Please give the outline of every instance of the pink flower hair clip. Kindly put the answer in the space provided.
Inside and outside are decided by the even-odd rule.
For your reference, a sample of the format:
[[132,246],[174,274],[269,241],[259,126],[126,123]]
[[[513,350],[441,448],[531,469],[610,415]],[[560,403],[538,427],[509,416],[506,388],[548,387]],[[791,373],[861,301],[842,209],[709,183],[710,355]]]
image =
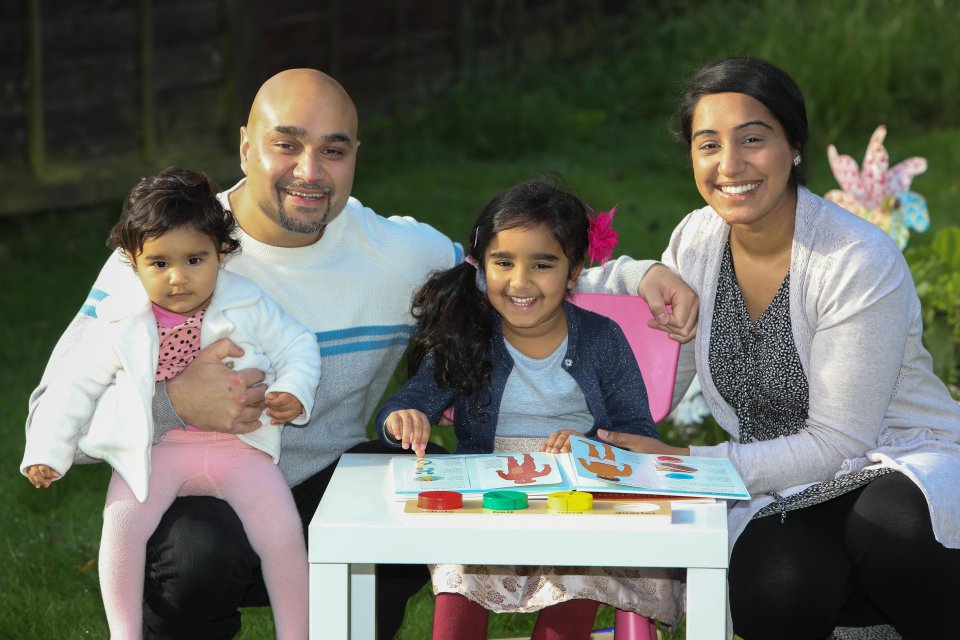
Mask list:
[[615,247],[618,241],[618,232],[612,228],[613,218],[617,209],[616,205],[606,212],[597,212],[588,205],[588,209],[595,215],[586,214],[589,222],[588,237],[588,255],[591,267],[595,260],[603,267],[612,256]]

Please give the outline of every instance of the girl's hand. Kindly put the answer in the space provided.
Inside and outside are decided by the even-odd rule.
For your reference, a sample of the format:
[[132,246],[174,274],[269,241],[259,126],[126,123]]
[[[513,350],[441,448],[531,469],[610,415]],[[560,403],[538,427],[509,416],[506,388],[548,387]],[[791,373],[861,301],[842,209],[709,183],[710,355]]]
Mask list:
[[685,456],[690,456],[690,448],[675,447],[667,444],[657,439],[639,435],[615,432],[599,429],[597,433],[598,438],[619,447],[639,453],[650,454],[663,454]]
[[267,415],[271,417],[271,424],[284,424],[293,420],[302,414],[303,410],[303,406],[297,398],[291,394],[286,392],[271,392],[266,395],[265,400],[267,408]]
[[61,477],[60,473],[46,465],[39,464],[30,466],[26,469],[26,473],[31,483],[37,488],[49,488],[53,481]]
[[563,453],[571,451],[571,445],[569,440],[570,436],[582,436],[582,433],[574,430],[567,429],[556,431],[549,436],[545,444],[541,446],[540,451],[548,453]]
[[431,426],[427,417],[424,413],[414,409],[393,411],[385,420],[385,425],[387,433],[400,442],[403,449],[411,449],[419,457],[424,457],[426,448],[430,433]]

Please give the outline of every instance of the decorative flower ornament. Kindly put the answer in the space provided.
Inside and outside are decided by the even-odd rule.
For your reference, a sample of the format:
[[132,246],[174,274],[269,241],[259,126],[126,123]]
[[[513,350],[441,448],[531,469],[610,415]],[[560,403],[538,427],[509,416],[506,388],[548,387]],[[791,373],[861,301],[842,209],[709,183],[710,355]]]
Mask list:
[[618,233],[612,227],[613,218],[617,209],[616,205],[607,212],[595,212],[593,208],[588,206],[593,215],[587,214],[589,222],[588,239],[588,256],[592,265],[594,261],[600,262],[602,268],[609,260],[618,241]]
[[925,198],[909,190],[913,178],[927,170],[927,161],[920,157],[911,157],[889,169],[889,156],[883,145],[887,127],[880,125],[871,136],[864,158],[862,169],[858,171],[857,162],[847,155],[839,155],[834,145],[828,145],[828,157],[834,176],[843,190],[833,189],[824,196],[853,213],[878,225],[893,238],[901,250],[906,246],[911,228],[920,233],[929,228],[929,218]]

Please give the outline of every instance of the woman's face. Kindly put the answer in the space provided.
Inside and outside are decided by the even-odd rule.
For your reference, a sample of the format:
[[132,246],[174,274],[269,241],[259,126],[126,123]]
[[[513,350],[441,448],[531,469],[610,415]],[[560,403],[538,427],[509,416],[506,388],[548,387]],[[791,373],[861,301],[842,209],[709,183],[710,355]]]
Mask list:
[[728,223],[758,230],[795,214],[795,190],[789,183],[792,163],[798,152],[788,141],[780,123],[762,103],[747,95],[738,93],[717,93],[703,96],[698,102],[692,119],[691,156],[696,185],[704,200]]

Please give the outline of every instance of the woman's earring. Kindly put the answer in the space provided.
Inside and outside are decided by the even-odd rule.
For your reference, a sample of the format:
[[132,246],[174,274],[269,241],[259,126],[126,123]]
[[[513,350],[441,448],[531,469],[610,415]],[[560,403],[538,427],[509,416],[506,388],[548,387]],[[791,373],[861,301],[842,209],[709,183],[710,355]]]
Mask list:
[[798,154],[793,160],[793,165],[794,167],[798,167],[801,163],[802,159],[801,155]]

